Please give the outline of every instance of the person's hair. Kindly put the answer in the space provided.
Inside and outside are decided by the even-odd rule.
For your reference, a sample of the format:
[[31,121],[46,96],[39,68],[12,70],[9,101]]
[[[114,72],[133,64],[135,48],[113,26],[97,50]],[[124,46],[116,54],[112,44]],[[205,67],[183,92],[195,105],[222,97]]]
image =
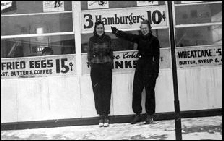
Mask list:
[[150,30],[152,29],[151,25],[149,21],[150,20],[144,20],[140,22],[142,23],[140,24],[147,24]]
[[48,53],[53,54],[53,52],[52,48],[48,47],[46,47],[42,50],[42,54],[50,52]]
[[[141,24],[147,24],[149,28],[149,33],[152,34],[152,29],[151,31],[152,28],[150,22],[148,20],[145,20],[141,21]],[[139,30],[139,34],[142,34],[141,30]],[[141,26],[140,25],[140,27],[141,27]]]
[[95,37],[96,35],[97,37],[96,27],[101,24],[102,24],[104,29],[104,33],[102,34],[105,34],[105,30],[104,23],[101,21],[96,21],[94,27],[94,32],[93,32]]

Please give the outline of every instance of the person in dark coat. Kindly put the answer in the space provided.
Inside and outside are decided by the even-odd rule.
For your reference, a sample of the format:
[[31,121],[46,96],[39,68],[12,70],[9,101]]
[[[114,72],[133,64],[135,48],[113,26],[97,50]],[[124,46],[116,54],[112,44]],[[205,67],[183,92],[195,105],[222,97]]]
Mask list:
[[146,119],[146,124],[152,123],[153,119],[153,116],[155,112],[155,94],[154,87],[155,89],[156,80],[159,74],[159,63],[160,49],[159,51],[160,46],[158,38],[152,35],[151,26],[148,20],[145,20],[141,22],[141,26],[140,27],[141,31],[139,35],[127,33],[117,29],[116,27],[111,27],[112,31],[112,33],[116,35],[117,37],[122,38],[129,41],[134,42],[138,44],[137,50],[139,51],[138,53],[139,59],[136,66],[133,83],[133,98],[132,105],[133,111],[135,115],[131,123],[134,124],[141,121],[141,117],[140,115],[142,111],[141,102],[141,94],[144,88],[146,89],[146,98],[145,107],[147,116]]
[[105,127],[109,126],[109,120],[108,116],[110,113],[110,103],[112,88],[112,78],[113,58],[113,52],[111,46],[111,38],[107,35],[105,33],[105,29],[104,24],[102,21],[98,21],[95,23],[94,30],[94,34],[89,40],[89,47],[87,57],[88,55],[88,65],[91,66],[91,70],[90,74],[92,82],[92,87],[94,94],[95,107],[99,116],[99,125],[100,127],[105,126]]

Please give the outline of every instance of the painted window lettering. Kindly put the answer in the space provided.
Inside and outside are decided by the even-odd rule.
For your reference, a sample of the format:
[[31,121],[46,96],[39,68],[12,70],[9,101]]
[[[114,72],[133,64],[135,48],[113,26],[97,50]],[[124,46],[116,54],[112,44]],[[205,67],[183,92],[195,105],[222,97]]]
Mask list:
[[2,62],[1,65],[1,71],[7,70],[20,69],[24,69],[26,66],[26,62],[24,61],[18,61],[14,62]]
[[150,11],[147,11],[148,17],[149,22],[150,20],[150,24],[153,24],[151,23],[156,24],[160,24],[162,22],[162,18],[165,22],[166,15],[165,17],[165,11],[163,11],[163,14],[161,11],[157,10],[153,11],[154,12]]
[[[118,16],[117,14],[113,14],[115,15],[111,17],[104,17],[101,15],[95,15],[95,19],[96,21],[100,20],[98,21],[103,21],[105,25],[120,24],[127,24],[140,23],[140,21],[144,20],[143,16],[141,15],[133,15],[133,13],[129,14],[131,15],[125,16]],[[84,16],[86,23],[84,25],[84,29],[91,28],[93,27],[93,22],[92,15],[90,14],[84,14]]]
[[182,50],[182,49],[177,52],[177,56],[179,60],[178,63],[180,67],[191,67],[196,66],[209,65],[218,65],[222,64],[222,48],[218,47],[216,48],[212,47],[204,49],[200,48],[197,47],[197,48],[190,50]]
[[114,65],[113,68],[118,69],[119,68],[123,68],[121,69],[125,68],[123,69],[128,68],[136,68],[137,62],[138,61],[115,61],[113,65]]
[[207,49],[209,50],[198,50],[184,51],[178,52],[178,58],[194,58],[207,57],[212,56],[212,52],[211,49]]
[[87,24],[84,24],[84,29],[91,28],[93,27],[92,15],[90,14],[86,14],[84,15],[84,19],[85,19]]
[[218,55],[222,56],[222,48],[218,48],[216,52]]
[[44,60],[38,61],[40,60],[36,61],[29,61],[29,67],[32,68],[46,68],[53,67],[53,60]]
[[8,72],[1,72],[1,76],[8,76]]
[[93,6],[92,5],[97,3],[97,4],[102,6],[108,3],[106,2],[108,1],[89,1],[92,3],[89,3],[89,6]]
[[[60,59],[56,59],[56,73],[67,73],[69,70],[69,66],[66,65],[66,61],[68,61],[68,59],[66,58],[62,58]],[[72,68],[73,64],[71,63],[68,64],[71,66],[71,72],[73,69]]]
[[[84,14],[85,23],[84,24],[84,29],[92,28],[94,20],[96,21],[99,21],[97,20],[103,21],[105,25],[123,24],[135,24],[139,23],[146,18],[144,15],[136,15],[132,13],[129,14],[131,15],[121,15],[121,16],[117,14],[113,14],[113,16],[106,16],[100,15]],[[162,11],[157,10],[153,11],[147,11],[147,15],[150,22],[150,23],[155,24],[160,24],[162,21],[163,19],[165,22],[166,17],[165,15],[165,11]],[[95,19],[94,19],[94,15],[95,17]]]

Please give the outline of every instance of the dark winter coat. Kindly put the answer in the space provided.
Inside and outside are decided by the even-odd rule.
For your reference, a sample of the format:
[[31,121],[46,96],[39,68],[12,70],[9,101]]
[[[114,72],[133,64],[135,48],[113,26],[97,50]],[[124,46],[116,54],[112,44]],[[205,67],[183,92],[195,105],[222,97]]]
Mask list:
[[158,38],[149,33],[150,34],[145,35],[141,34],[138,35],[134,34],[126,33],[122,31],[118,30],[118,31],[115,35],[118,37],[122,38],[129,41],[137,43],[138,47],[137,46],[137,50],[139,50],[139,59],[138,64],[145,64],[147,63],[148,68],[149,66],[149,71],[157,76],[158,76],[159,72],[159,63],[160,49],[159,51],[160,46]]
[[108,35],[104,34],[101,37],[97,35],[92,36],[89,40],[88,58],[88,61],[90,64],[95,63],[112,63],[113,61],[113,51],[111,47],[111,39]]

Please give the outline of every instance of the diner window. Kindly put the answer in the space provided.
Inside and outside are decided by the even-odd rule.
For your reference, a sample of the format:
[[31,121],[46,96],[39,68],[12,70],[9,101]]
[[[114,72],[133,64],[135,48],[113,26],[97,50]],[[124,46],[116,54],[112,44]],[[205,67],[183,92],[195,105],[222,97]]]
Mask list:
[[54,0],[47,4],[49,11],[46,11],[46,8],[43,7],[47,5],[42,1],[17,1],[13,3],[13,9],[9,10],[2,10],[1,19],[1,58],[7,58],[35,56],[41,55],[42,51],[45,47],[50,47],[53,51],[53,55],[70,54],[75,54],[75,41],[74,37],[73,28],[72,10],[71,2],[61,1],[59,5],[63,6],[63,10],[57,11],[50,11],[49,4],[54,4]]
[[222,26],[220,25],[216,25],[214,26],[196,27],[185,27],[176,29],[176,43],[177,47],[192,46],[206,45],[210,45],[222,43]]
[[63,11],[66,12],[72,11],[72,1],[1,1],[2,8],[1,13],[2,15],[15,14],[33,14],[37,13],[48,12],[45,10],[44,12],[44,6],[49,8],[49,4],[50,2],[52,6],[50,7],[55,7],[56,11],[55,9],[56,13],[58,10],[56,6],[58,6],[58,3],[56,2],[60,2],[60,5],[63,6]]
[[108,2],[109,8],[120,8],[135,7],[149,5],[157,6],[160,5],[165,5],[165,1],[85,1],[81,1],[81,8],[82,10],[86,10],[90,9],[90,6],[101,4],[101,5],[103,4],[107,4],[107,2]]
[[53,55],[71,54],[75,54],[75,44],[74,35],[59,35],[61,36],[56,36],[42,37],[41,36],[41,40],[37,38],[40,38],[40,37],[36,37],[18,38],[13,38],[1,40],[1,58],[12,58],[21,57],[38,56],[42,55],[42,50],[46,47],[50,47],[53,51]]
[[[117,37],[113,34],[111,32],[107,32],[105,33],[111,37],[111,44],[112,48],[114,51],[131,50],[136,50],[137,48],[137,44],[123,39]],[[169,33],[168,29],[152,29],[152,34],[157,37],[160,41],[160,47],[162,48],[169,47]],[[81,39],[82,37],[81,49],[82,47],[82,53],[87,53],[88,48],[89,44],[89,39],[92,35],[93,37],[93,33],[90,33],[86,34],[82,34]],[[127,33],[136,34],[138,35],[140,31],[138,30],[134,30],[132,31],[126,31]]]
[[[168,19],[165,14],[165,1],[105,1],[109,3],[109,7],[112,11],[116,8],[118,8],[118,10],[124,9],[121,13],[124,11],[127,11],[126,13],[124,12],[123,15],[118,12],[114,12],[113,14],[109,13],[109,10],[107,13],[107,8],[105,8],[100,12],[98,13],[95,11],[100,10],[100,6],[99,6],[93,10],[92,15],[91,14],[92,10],[87,1],[83,1],[81,2],[82,6],[82,10],[89,16],[85,16],[85,26],[90,26],[90,20],[91,22],[91,26],[93,26],[92,24],[96,21],[92,21],[92,17],[94,19],[95,15],[102,18],[100,19],[105,22],[106,34],[110,36],[111,38],[111,45],[114,51],[135,50],[137,49],[137,44],[117,37],[113,34],[112,35],[110,27],[113,26],[117,27],[120,30],[124,31],[128,33],[136,34],[138,35],[140,31],[140,23],[143,19],[138,20],[134,20],[139,22],[139,26],[135,26],[131,28],[127,27],[130,25],[126,25],[126,27],[120,28],[118,27],[123,24],[116,24],[116,18],[120,16],[126,17],[131,15],[136,16],[134,12],[130,11],[131,8],[134,8],[138,10],[144,9],[146,10],[136,14],[139,15],[144,15],[144,18],[149,18],[149,16],[143,14],[146,13],[148,14],[151,13],[151,19],[154,24],[156,20],[160,19],[165,24],[159,25],[153,25],[152,34],[157,37],[160,41],[160,47],[162,48],[169,47],[169,34],[168,25],[164,22]],[[91,32],[90,30],[86,31],[82,33],[81,38],[81,47],[82,53],[87,53],[88,48],[89,44],[89,38],[94,35],[93,34],[93,27]],[[148,10],[148,6],[150,6],[154,7],[161,6],[157,9],[150,9],[154,11],[152,11]],[[92,1],[91,4],[99,4],[98,1]],[[157,16],[159,15],[163,16],[161,17]],[[85,10],[87,11],[89,12],[85,12]],[[160,11],[157,10],[159,9]]]
[[175,1],[175,16],[176,28],[175,32],[176,36],[176,43],[177,47],[193,46],[208,45],[213,45],[222,44],[222,2],[220,1],[209,1],[193,2],[184,3],[186,2],[179,2]]
[[[110,32],[106,32],[107,35],[111,37],[111,46],[114,51],[127,50],[133,50],[134,48],[134,43],[124,40],[121,39],[116,37],[115,35]],[[82,53],[87,53],[87,52],[89,45],[89,39],[92,35],[93,37],[93,33],[89,33],[87,34],[82,34],[82,42],[81,46],[82,50]]]
[[71,32],[73,31],[72,18],[72,13],[49,14],[47,14],[45,15],[43,12],[43,14],[37,15],[32,15],[6,16],[2,16],[1,19],[1,36],[8,35],[30,34],[37,34],[37,28],[43,27],[43,33],[65,32]]

